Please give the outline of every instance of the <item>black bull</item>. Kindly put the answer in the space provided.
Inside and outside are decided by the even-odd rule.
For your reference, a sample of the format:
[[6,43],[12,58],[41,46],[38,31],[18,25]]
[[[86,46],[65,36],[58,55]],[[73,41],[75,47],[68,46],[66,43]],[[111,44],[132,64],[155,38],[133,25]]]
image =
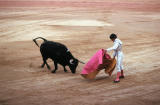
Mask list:
[[41,56],[42,54],[43,64],[41,65],[42,69],[45,65],[46,63],[47,68],[50,69],[50,67],[47,62],[48,57],[49,58],[52,59],[53,63],[54,61],[54,65],[55,69],[51,72],[54,73],[55,73],[58,68],[57,64],[61,64],[63,66],[64,70],[64,72],[67,72],[66,68],[65,67],[65,66],[69,66],[70,69],[72,73],[76,73],[76,69],[78,65],[79,61],[80,63],[84,63],[75,58],[74,57],[71,53],[67,48],[66,46],[62,44],[57,42],[49,41],[41,37],[38,37],[34,39],[33,40],[38,47],[39,47],[39,46],[36,40],[39,39],[41,39],[45,41],[41,44],[40,48]]

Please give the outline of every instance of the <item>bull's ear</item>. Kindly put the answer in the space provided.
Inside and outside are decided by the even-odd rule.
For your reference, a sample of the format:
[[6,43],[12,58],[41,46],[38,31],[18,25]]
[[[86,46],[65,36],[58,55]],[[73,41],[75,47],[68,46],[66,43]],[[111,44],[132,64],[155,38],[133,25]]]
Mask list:
[[70,64],[73,64],[73,61],[75,60],[71,59],[70,58],[70,62],[69,60]]

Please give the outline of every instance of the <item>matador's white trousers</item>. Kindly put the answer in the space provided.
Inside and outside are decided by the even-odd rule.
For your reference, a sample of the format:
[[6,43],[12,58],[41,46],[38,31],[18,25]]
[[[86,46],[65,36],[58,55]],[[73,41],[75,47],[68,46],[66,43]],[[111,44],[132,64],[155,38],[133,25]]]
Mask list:
[[123,66],[123,52],[119,51],[118,51],[116,55],[117,57],[117,65],[116,63],[117,72],[122,72],[120,71],[124,69]]

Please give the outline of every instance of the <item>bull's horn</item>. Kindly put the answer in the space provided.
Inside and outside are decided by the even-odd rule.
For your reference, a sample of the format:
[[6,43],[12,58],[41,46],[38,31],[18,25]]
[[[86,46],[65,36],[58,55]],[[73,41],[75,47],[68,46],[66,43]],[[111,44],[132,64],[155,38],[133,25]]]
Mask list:
[[80,63],[85,64],[83,61],[78,60]]
[[70,59],[69,63],[70,61],[70,64],[73,64],[73,59]]

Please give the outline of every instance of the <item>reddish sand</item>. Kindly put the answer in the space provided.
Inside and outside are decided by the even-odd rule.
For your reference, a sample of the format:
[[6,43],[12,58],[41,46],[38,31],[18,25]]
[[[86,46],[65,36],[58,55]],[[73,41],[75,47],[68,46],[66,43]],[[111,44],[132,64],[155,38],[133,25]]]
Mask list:
[[[76,2],[78,1],[65,1],[61,0],[63,1],[0,1],[0,7],[63,7],[61,8],[68,7],[76,7],[91,8],[95,8],[112,9],[117,9],[115,10],[120,9],[124,10],[126,9],[131,10],[135,10],[152,11],[159,11],[160,3],[160,2],[152,2],[153,0],[149,0],[145,2],[143,1],[139,1],[137,0],[136,2],[126,1],[128,0],[124,1],[118,2],[114,0],[113,1],[109,0],[105,1],[81,1],[83,0]],[[154,0],[155,1],[157,0]]]
[[[36,0],[28,2],[24,0],[18,1],[10,0],[0,1],[0,79],[0,105],[116,105],[114,104],[123,105],[159,105],[160,101],[160,83],[159,79],[160,75],[160,29],[159,31],[160,23],[160,0],[111,0],[79,0],[78,2],[75,0],[62,0],[58,1],[54,0],[46,2]],[[115,85],[112,81],[115,79],[116,69],[111,77],[105,74],[103,70],[97,76],[94,80],[86,80],[79,75],[84,65],[79,63],[76,74],[72,74],[68,68],[68,72],[64,74],[63,67],[59,66],[56,74],[52,74],[46,67],[42,69],[40,67],[42,60],[39,49],[31,40],[39,35],[53,41],[61,42],[67,46],[75,57],[85,62],[87,62],[90,58],[98,49],[111,47],[112,43],[108,37],[111,33],[116,33],[123,42],[123,49],[125,56],[124,61],[125,71],[125,78],[119,83]],[[53,70],[54,68],[52,61],[48,60],[49,64]]]

